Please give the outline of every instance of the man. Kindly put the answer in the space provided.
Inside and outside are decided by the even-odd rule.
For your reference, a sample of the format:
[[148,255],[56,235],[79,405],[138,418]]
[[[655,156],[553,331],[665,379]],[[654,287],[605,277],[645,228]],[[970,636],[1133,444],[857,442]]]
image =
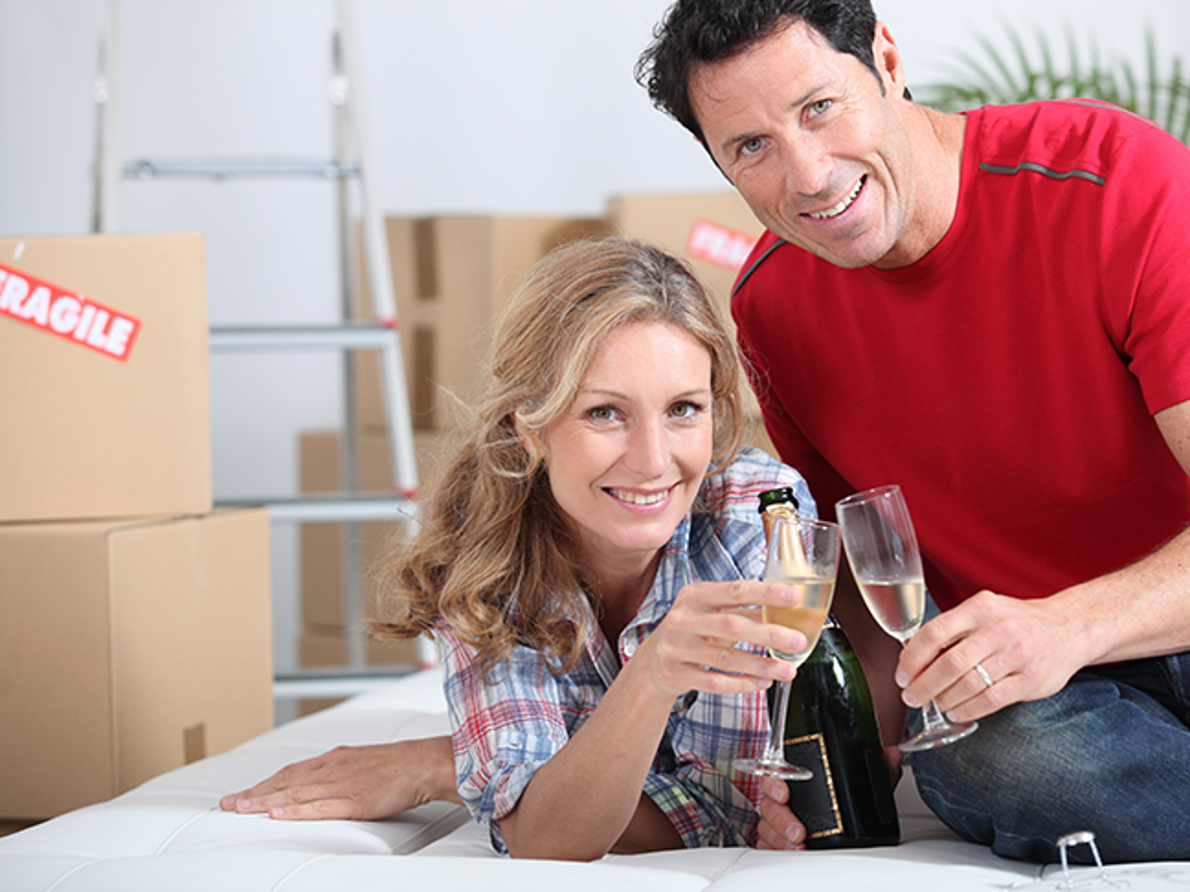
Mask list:
[[[943,115],[912,102],[897,46],[866,0],[677,0],[637,69],[654,102],[692,131],[767,228],[737,284],[733,310],[771,436],[783,459],[803,472],[823,509],[854,490],[897,481],[905,491],[927,560],[927,583],[942,612],[901,653],[894,677],[907,706],[934,698],[956,720],[980,719],[981,729],[962,742],[911,757],[922,798],[957,832],[1010,857],[1056,860],[1059,836],[1089,828],[1108,861],[1190,857],[1190,436],[1190,151],[1146,121],[1096,103],[1067,100]],[[775,848],[803,837],[775,782],[763,810],[762,840]]]

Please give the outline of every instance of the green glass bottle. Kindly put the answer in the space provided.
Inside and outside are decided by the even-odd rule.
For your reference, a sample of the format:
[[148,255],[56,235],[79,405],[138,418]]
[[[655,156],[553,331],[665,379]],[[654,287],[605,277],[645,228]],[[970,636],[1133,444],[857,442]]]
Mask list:
[[882,742],[869,688],[856,654],[843,628],[830,616],[815,647],[792,682],[785,731],[785,759],[809,769],[815,776],[809,781],[789,782],[790,807],[807,828],[806,848],[817,849],[895,845],[899,842],[899,825],[890,773],[884,760]]
[[[788,782],[791,809],[807,828],[806,848],[819,849],[896,845],[899,841],[899,826],[891,778],[883,756],[883,746],[871,695],[860,662],[843,628],[829,615],[817,644],[791,684],[785,731],[785,757],[792,764],[804,766],[814,772],[812,780]],[[797,512],[798,504],[790,487],[761,493],[759,508],[767,529],[773,515]],[[775,686],[769,689],[770,713],[774,708]]]

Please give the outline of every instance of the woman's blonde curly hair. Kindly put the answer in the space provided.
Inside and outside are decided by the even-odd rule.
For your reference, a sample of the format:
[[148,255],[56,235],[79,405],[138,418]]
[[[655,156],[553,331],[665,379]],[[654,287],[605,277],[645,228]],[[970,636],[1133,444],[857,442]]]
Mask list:
[[482,672],[507,657],[518,644],[545,653],[557,671],[569,671],[580,658],[591,611],[581,602],[591,597],[576,557],[570,523],[553,498],[543,461],[540,431],[570,408],[595,352],[613,330],[636,322],[658,322],[680,328],[706,347],[710,353],[715,465],[729,461],[739,449],[745,418],[741,395],[742,373],[735,346],[711,297],[684,263],[657,248],[619,237],[575,241],[557,248],[537,263],[504,308],[495,328],[488,366],[488,385],[471,424],[420,496],[420,525],[411,540],[394,539],[375,581],[383,620],[371,625],[380,638],[410,638],[444,625],[474,649]]

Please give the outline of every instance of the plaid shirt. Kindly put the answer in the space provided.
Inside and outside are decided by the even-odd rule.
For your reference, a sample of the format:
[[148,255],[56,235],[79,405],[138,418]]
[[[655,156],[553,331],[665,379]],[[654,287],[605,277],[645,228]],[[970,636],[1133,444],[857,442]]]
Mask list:
[[[489,674],[495,683],[486,685],[473,666],[471,650],[446,629],[440,630],[446,671],[445,692],[450,711],[459,794],[475,818],[488,829],[496,852],[507,852],[497,821],[512,810],[537,769],[560,750],[591,714],[625,662],[662,619],[691,573],[696,580],[758,579],[763,573],[764,541],[757,500],[759,492],[782,486],[793,486],[804,516],[814,516],[815,505],[801,476],[758,450],[746,449],[725,471],[708,476],[693,512],[684,519],[665,548],[651,590],[636,616],[619,637],[619,662],[592,615],[584,655],[572,673],[553,675],[545,658],[534,650],[520,646]],[[761,754],[770,728],[765,693],[722,695],[690,692],[676,701],[643,790],[669,818],[688,847],[754,845],[760,794],[755,778],[732,770],[733,758]]]

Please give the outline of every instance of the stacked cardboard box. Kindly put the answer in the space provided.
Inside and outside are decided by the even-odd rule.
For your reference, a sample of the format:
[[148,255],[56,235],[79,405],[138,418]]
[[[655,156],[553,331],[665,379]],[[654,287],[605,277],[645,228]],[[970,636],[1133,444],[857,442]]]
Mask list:
[[[603,231],[604,221],[592,218],[492,216],[443,216],[424,218],[390,217],[385,222],[415,429],[446,431],[453,422],[445,390],[469,403],[476,397],[496,313],[536,261],[559,243]],[[360,354],[356,410],[357,422],[371,433],[383,433],[385,421],[371,354]]]
[[39,819],[116,795],[166,770],[229,748],[267,729],[272,723],[268,517],[264,510],[212,511],[205,276],[202,240],[197,235],[0,239],[0,358],[8,384],[0,390],[0,613],[0,728],[0,819]]
[[[311,667],[340,666],[346,665],[346,632],[350,623],[346,615],[344,552],[351,547],[353,572],[364,596],[365,618],[377,618],[369,577],[390,538],[405,532],[400,522],[374,522],[354,525],[327,523],[304,523],[300,531],[301,551],[300,557],[303,629],[299,644],[300,665]],[[299,439],[301,490],[310,493],[343,491],[340,474],[342,437],[337,429],[304,432]],[[366,434],[357,439],[357,467],[359,488],[369,491],[392,491],[394,482],[387,437]],[[419,661],[415,642],[382,642],[369,640],[365,660],[370,665],[410,665]],[[429,439],[424,432],[418,432],[416,440],[421,447]],[[354,542],[345,541],[348,534],[355,536]]]

